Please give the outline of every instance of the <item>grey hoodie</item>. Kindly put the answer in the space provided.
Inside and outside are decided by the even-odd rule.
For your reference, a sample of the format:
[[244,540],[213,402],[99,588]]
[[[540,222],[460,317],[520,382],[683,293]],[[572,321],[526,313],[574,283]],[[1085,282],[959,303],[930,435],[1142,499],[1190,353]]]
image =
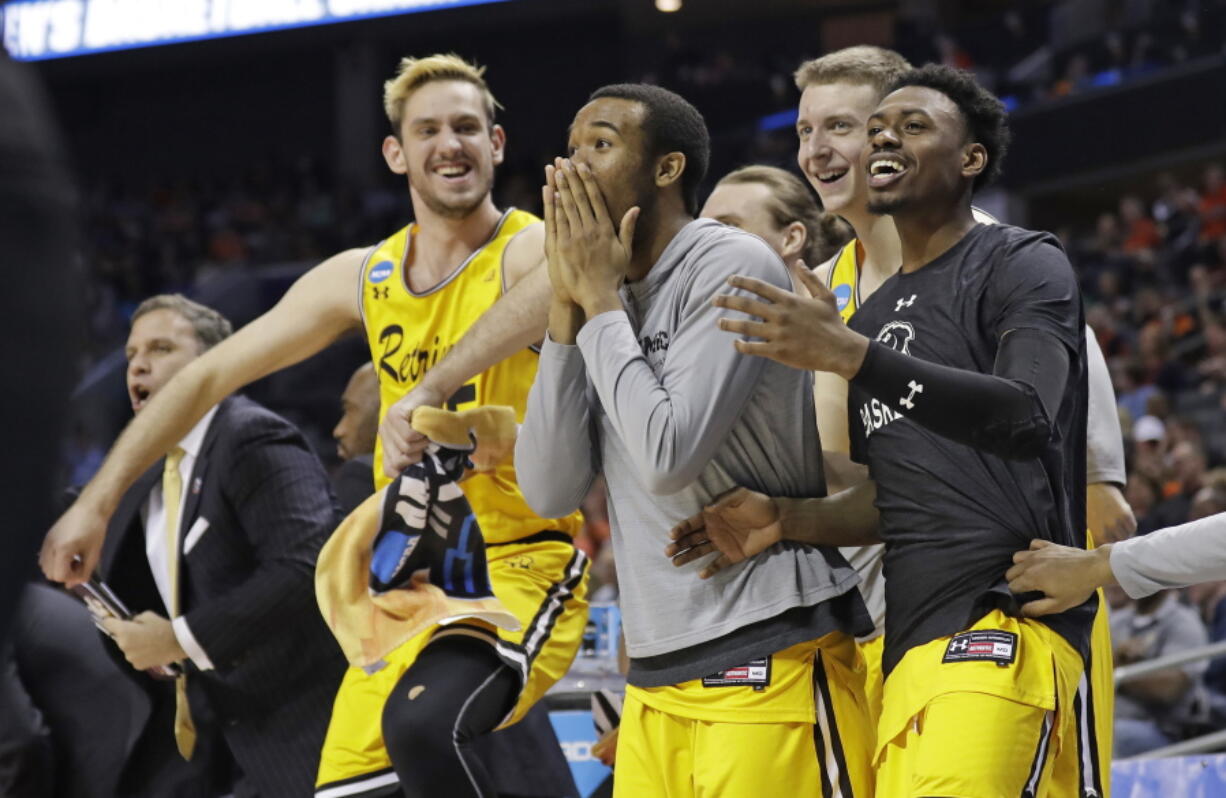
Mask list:
[[[719,330],[715,320],[728,313],[710,305],[714,295],[734,292],[725,279],[739,273],[791,290],[785,266],[761,239],[710,220],[695,220],[678,232],[645,278],[622,287],[623,310],[604,313],[586,321],[573,347],[546,340],[515,454],[519,485],[530,506],[544,517],[560,517],[576,509],[597,473],[605,475],[628,653],[634,661],[668,655],[652,679],[630,680],[643,686],[689,680],[839,629],[850,632],[867,617],[854,589],[859,578],[837,551],[784,542],[705,581],[696,576],[705,560],[676,569],[664,554],[670,528],[738,485],[778,497],[824,496],[821,452],[812,409],[812,375],[762,358],[737,353],[733,335]],[[786,624],[775,623],[784,612],[804,606],[826,611],[790,613]],[[817,605],[850,592],[833,612]],[[713,648],[702,644],[726,636]]]

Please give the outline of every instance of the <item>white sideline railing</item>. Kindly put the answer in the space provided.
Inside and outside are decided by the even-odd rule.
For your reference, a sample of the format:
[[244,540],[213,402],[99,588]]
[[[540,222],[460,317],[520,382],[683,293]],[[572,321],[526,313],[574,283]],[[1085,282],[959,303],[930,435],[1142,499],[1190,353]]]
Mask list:
[[1183,756],[1219,751],[1226,748],[1226,730],[1223,730],[1187,740],[1157,749],[1151,750],[1120,761],[1161,758]]
[[1226,640],[1200,647],[1189,649],[1155,659],[1118,667],[1115,671],[1114,679],[1117,686],[1123,683],[1157,671],[1205,659],[1211,659],[1221,656],[1226,656]]
[[[1192,662],[1226,656],[1226,641],[1222,641],[1168,655],[1163,657],[1138,663],[1122,666],[1115,669],[1115,682],[1117,686],[1121,684],[1161,670],[1186,664]],[[1217,751],[1226,750],[1226,730],[1222,730],[1142,753],[1127,759],[1154,759],[1167,757],[1184,756]]]

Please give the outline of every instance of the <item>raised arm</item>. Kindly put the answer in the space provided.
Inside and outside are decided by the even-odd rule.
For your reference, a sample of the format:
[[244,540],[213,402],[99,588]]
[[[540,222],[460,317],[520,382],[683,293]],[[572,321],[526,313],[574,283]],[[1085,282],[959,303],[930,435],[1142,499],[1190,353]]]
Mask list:
[[208,410],[235,390],[272,372],[301,361],[326,347],[344,332],[360,323],[357,288],[364,251],[351,249],[329,259],[302,276],[273,308],[182,369],[159,391],[116,441],[99,471],[45,537],[39,563],[48,579],[73,585],[87,580],[97,564],[108,521],[123,495],[143,472],[179,442]]
[[[617,286],[629,275],[638,207],[629,209],[616,227],[603,196],[586,165],[560,161],[558,169],[547,170],[547,207],[554,207],[558,258],[567,296],[581,309],[585,321],[576,339],[600,403],[651,493],[672,494],[696,479],[739,418],[765,364],[743,357],[728,347],[729,338],[714,328],[718,312],[709,304],[731,274],[746,270],[784,289],[790,288],[790,278],[778,257],[761,241],[740,233],[708,246],[697,268],[682,264],[674,268],[685,271],[671,278],[681,295],[675,321],[668,330],[668,354],[658,374],[642,351],[636,331],[622,305]],[[653,266],[640,252],[636,267],[645,276]]]
[[[812,275],[802,275],[813,298],[804,298],[740,275],[730,282],[757,295],[752,300],[727,294],[718,300],[721,307],[748,313],[761,321],[722,320],[723,328],[762,339],[736,342],[739,350],[797,367],[836,373],[893,405],[907,399],[907,418],[945,437],[1006,457],[1021,459],[1036,456],[1051,438],[1053,422],[1067,386],[1070,363],[1079,350],[1080,299],[1069,262],[1057,246],[1041,242],[1013,255],[992,297],[989,323],[1000,343],[993,375],[935,364],[897,352],[846,327],[839,317],[832,293]],[[925,387],[922,396],[916,399],[909,385],[917,381]]]
[[529,506],[543,518],[563,517],[578,508],[598,471],[598,442],[591,418],[586,369],[581,352],[574,344],[576,334],[583,321],[581,312],[569,296],[569,268],[561,261],[557,248],[557,223],[553,198],[556,187],[550,169],[544,186],[548,300],[547,318],[549,335],[542,346],[538,371],[529,395],[525,419],[516,442],[515,457],[517,481]]

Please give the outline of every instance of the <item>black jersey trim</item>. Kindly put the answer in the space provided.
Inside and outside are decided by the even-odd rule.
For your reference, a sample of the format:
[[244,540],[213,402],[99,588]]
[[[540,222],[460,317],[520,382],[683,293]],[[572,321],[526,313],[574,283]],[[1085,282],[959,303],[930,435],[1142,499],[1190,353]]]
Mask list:
[[575,548],[565,569],[563,578],[551,585],[533,619],[529,624],[520,644],[511,643],[500,639],[495,649],[501,657],[520,674],[522,682],[526,685],[533,663],[550,638],[551,633],[567,602],[574,598],[575,591],[581,583],[588,566],[588,557],[580,550]]
[[838,719],[833,704],[825,667],[825,654],[819,649],[815,656],[813,674],[817,712],[821,717],[815,718],[815,730],[820,730],[822,717],[829,732],[829,754],[833,756],[835,766],[838,770],[837,784],[828,771],[830,765],[826,760],[824,751],[819,752],[822,774],[823,790],[830,784],[833,798],[853,798],[854,794],[847,765],[847,760],[838,726]]

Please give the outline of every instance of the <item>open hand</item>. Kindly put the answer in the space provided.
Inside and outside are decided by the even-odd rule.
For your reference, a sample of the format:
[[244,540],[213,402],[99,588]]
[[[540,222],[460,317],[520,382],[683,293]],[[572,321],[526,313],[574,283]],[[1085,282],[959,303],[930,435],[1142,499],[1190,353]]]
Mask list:
[[783,539],[783,533],[779,511],[774,501],[768,496],[742,488],[737,488],[725,494],[698,514],[678,524],[669,533],[674,542],[665,549],[666,555],[672,558],[675,566],[684,565],[717,550],[720,554],[700,571],[699,576],[705,580],[721,570],[756,555]]
[[[546,205],[546,248],[549,253],[551,280],[556,276],[573,302],[581,306],[588,318],[609,310],[622,309],[617,290],[629,267],[634,232],[639,214],[637,206],[628,210],[615,228],[602,193],[587,165],[574,163],[568,159],[557,159],[551,172],[547,166]],[[554,230],[550,231],[550,215]]]
[[754,294],[758,299],[734,294],[720,294],[713,299],[714,306],[747,314],[757,319],[720,318],[719,329],[761,340],[753,341],[738,339],[733,343],[740,353],[762,356],[796,368],[837,373],[850,380],[860,368],[868,347],[868,339],[849,329],[842,321],[833,294],[810,270],[793,271],[793,278],[799,281],[811,296],[806,297],[753,278],[738,276],[729,277],[728,285]]

